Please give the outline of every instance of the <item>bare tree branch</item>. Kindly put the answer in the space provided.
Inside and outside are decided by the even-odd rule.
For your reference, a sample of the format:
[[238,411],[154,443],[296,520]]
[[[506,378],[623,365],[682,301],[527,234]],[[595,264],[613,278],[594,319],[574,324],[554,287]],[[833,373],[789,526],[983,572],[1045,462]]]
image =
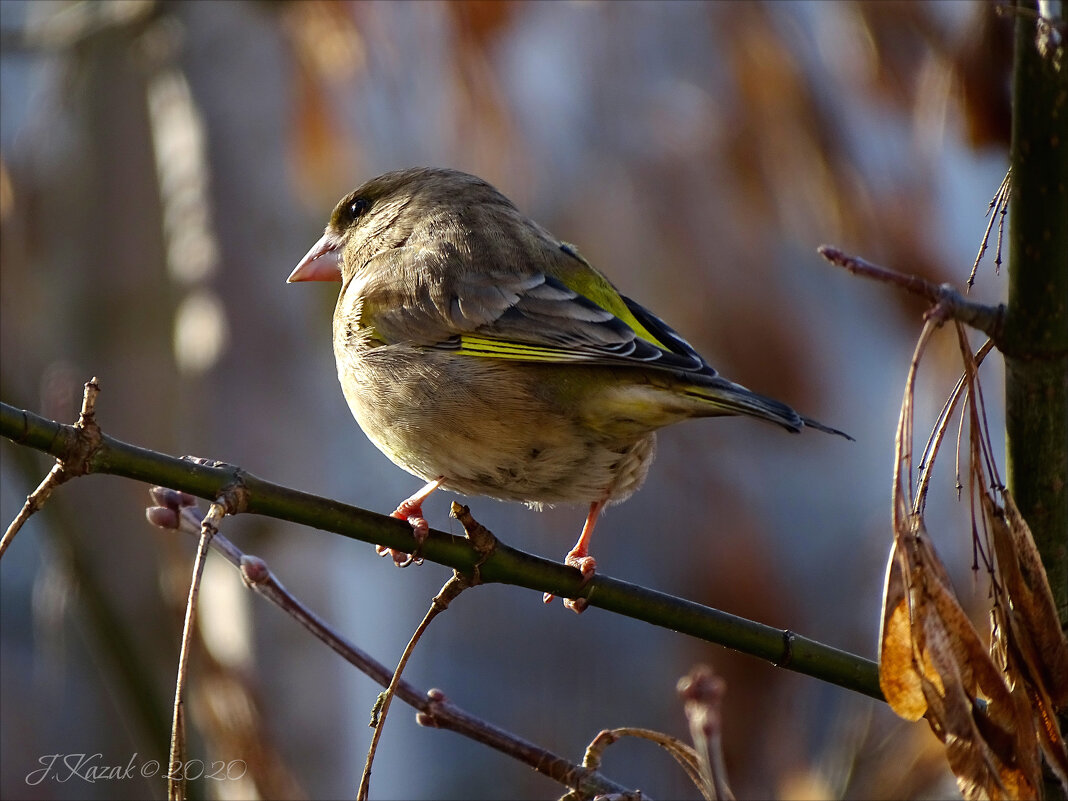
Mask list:
[[954,319],[985,333],[1000,347],[1005,311],[1004,306],[991,306],[969,300],[962,295],[950,284],[936,284],[918,276],[901,273],[874,264],[859,257],[849,255],[834,246],[823,245],[816,249],[828,261],[847,270],[853,274],[896,286],[921,297],[940,307],[940,313],[949,318]]
[[[223,535],[217,533],[211,538],[210,547],[238,570],[245,585],[281,609],[332,650],[379,685],[391,689],[396,696],[417,711],[417,721],[421,726],[449,730],[495,749],[525,764],[545,776],[586,795],[627,792],[626,788],[608,779],[594,769],[581,766],[454,706],[439,689],[423,692],[400,676],[398,670],[391,671],[334,629],[285,587],[261,558],[243,552]],[[201,539],[205,516],[197,506],[195,498],[185,493],[161,487],[152,487],[150,493],[157,506],[148,507],[146,516],[150,523],[162,529],[180,531]],[[470,533],[474,524],[464,510],[456,514]],[[385,710],[379,710],[379,727]]]
[[[424,558],[470,575],[477,565],[482,583],[501,582],[572,598],[585,598],[591,605],[737,650],[882,701],[875,662],[826,645],[787,630],[774,628],[687,600],[601,575],[584,584],[579,571],[559,563],[531,555],[498,543],[488,557],[465,538],[434,530],[421,546]],[[285,520],[410,553],[416,546],[410,525],[396,519],[268,482],[234,466],[170,456],[132,445],[103,434],[87,465],[89,472],[106,473],[169,487],[213,501],[224,488],[240,485],[245,493],[244,511]],[[0,436],[63,459],[77,440],[71,427],[0,402]]]

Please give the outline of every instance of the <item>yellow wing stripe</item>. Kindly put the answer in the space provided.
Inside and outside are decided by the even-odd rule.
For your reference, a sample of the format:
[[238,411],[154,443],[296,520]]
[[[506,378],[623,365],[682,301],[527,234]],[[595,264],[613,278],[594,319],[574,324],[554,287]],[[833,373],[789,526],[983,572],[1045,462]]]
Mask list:
[[565,286],[588,299],[624,322],[638,337],[663,350],[672,350],[653,335],[630,311],[611,283],[585,260],[571,244],[564,244],[565,251],[575,257],[574,267],[564,267],[556,276]]
[[521,361],[553,363],[588,360],[588,355],[559,348],[511,342],[464,334],[460,339],[459,353],[465,355]]
[[663,350],[670,350],[670,348],[660,341],[640,323],[617,296],[605,299],[613,302],[603,303],[594,299],[602,307],[614,314],[631,328],[638,337]]

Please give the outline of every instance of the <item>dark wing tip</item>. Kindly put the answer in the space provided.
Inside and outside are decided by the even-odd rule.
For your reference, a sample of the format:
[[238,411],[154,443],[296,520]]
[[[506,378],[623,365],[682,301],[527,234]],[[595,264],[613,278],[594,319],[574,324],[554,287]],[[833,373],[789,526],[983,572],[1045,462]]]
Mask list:
[[842,437],[852,442],[856,440],[853,437],[842,431],[825,425],[815,420],[803,416],[801,419],[805,427],[811,428]]

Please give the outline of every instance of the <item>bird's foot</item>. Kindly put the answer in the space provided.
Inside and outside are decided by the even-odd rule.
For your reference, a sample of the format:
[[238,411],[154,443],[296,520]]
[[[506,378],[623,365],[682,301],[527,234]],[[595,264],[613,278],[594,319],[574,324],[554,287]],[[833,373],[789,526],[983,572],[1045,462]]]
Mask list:
[[422,513],[422,502],[430,495],[439,488],[444,481],[444,477],[440,476],[427,484],[419,491],[402,502],[395,511],[391,513],[391,517],[407,521],[413,530],[413,535],[416,542],[416,548],[412,554],[383,546],[376,546],[376,552],[381,556],[389,555],[397,567],[406,567],[413,563],[421,564],[423,560],[420,554],[421,548],[429,534],[429,525]]
[[382,546],[376,546],[376,552],[381,556],[389,555],[397,567],[406,567],[413,563],[421,564],[423,560],[418,554],[419,548],[429,535],[429,525],[422,512],[421,499],[409,498],[401,503],[390,516],[399,519],[407,521],[411,527],[417,544],[415,553],[410,554],[403,551]]
[[[596,573],[596,560],[587,553],[576,548],[567,554],[564,561],[567,566],[578,569],[582,575],[582,585],[588,583]],[[588,602],[585,598],[563,599],[564,606],[577,614],[582,613],[588,606]],[[555,596],[547,592],[543,597],[543,602],[547,604],[553,601]]]
[[596,560],[585,552],[580,552],[573,550],[565,557],[565,564],[579,570],[583,577],[583,584],[587,583],[596,573]]

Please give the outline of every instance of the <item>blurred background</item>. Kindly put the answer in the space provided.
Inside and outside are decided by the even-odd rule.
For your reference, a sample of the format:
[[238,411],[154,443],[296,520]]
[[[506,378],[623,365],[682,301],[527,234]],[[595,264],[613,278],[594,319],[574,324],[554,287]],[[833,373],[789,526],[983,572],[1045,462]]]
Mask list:
[[[893,268],[963,285],[980,244],[986,210],[1007,166],[1010,25],[993,4],[972,2],[697,3],[517,2],[5,2],[0,3],[0,398],[49,417],[74,421],[84,380],[100,377],[99,421],[109,435],[158,450],[225,460],[271,480],[385,513],[421,484],[376,452],[351,419],[335,377],[329,330],[336,285],[284,283],[342,194],[382,171],[427,163],[478,173],[672,325],[727,376],[856,436],[856,444],[810,431],[798,438],[751,420],[696,421],[665,430],[645,489],[602,519],[594,545],[600,571],[874,657],[889,526],[893,435],[922,305],[824,264],[814,249],[827,242]],[[689,739],[674,684],[698,662],[710,663],[727,681],[724,736],[729,775],[739,798],[934,798],[957,794],[939,746],[924,724],[902,724],[882,704],[720,648],[593,609],[578,617],[518,587],[483,586],[466,593],[430,627],[405,673],[418,687],[437,687],[462,708],[576,761],[600,728],[639,725]],[[147,487],[104,475],[66,484],[10,547],[0,571],[0,795],[6,798],[163,798],[162,780],[26,782],[49,754],[99,754],[98,766],[165,758],[182,614],[195,543],[146,525]],[[353,797],[371,735],[367,722],[378,688],[241,584],[235,571],[209,558],[190,692],[191,757],[248,763],[244,780],[201,785],[202,797]],[[398,572],[367,545],[268,519],[239,517],[222,528],[241,549],[264,557],[285,584],[351,639],[391,666],[449,571],[431,563]],[[563,789],[504,757],[450,733],[421,728],[395,704],[376,759],[372,798],[552,798]],[[584,508],[545,511],[471,498],[472,513],[511,546],[561,559],[580,529]],[[933,487],[927,522],[964,598],[986,594],[970,575],[970,541],[948,449]],[[617,781],[660,798],[698,798],[673,760],[647,742],[623,741],[608,750],[602,770]],[[920,372],[917,431],[923,437],[959,370],[952,332],[942,332]],[[0,510],[5,526],[49,467],[47,458],[2,442]],[[1000,437],[1000,360],[988,363],[986,405]],[[995,303],[1005,291],[987,258],[972,294]],[[426,506],[432,526],[458,532],[443,492]]]

